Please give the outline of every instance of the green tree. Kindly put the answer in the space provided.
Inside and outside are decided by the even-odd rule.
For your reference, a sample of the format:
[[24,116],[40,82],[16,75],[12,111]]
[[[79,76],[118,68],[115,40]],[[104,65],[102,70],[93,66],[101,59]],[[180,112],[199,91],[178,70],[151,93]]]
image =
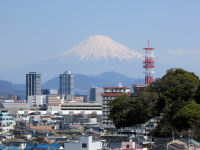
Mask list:
[[122,96],[110,101],[109,103],[110,109],[110,113],[109,118],[113,121],[117,128],[129,126],[139,123],[143,123],[151,117],[153,117],[161,113],[164,114],[163,117],[154,133],[159,136],[171,135],[172,131],[178,132],[175,134],[181,133],[183,129],[185,133],[186,129],[192,128],[196,130],[200,128],[195,126],[199,126],[200,119],[199,104],[194,103],[194,98],[197,103],[200,103],[200,88],[199,79],[194,73],[185,71],[185,70],[178,68],[175,69],[169,69],[165,75],[161,78],[152,83],[146,88],[144,92],[140,93],[139,98],[137,99],[131,98],[125,95]]
[[[190,101],[193,97],[195,93],[198,88],[199,84],[199,79],[194,73],[188,72],[182,69],[178,68],[176,69],[171,69],[167,71],[167,72],[161,79],[157,80],[151,84],[147,90],[151,92],[156,92],[160,94],[160,98],[162,98],[162,102],[163,101],[161,105],[165,104],[163,109],[166,111],[171,111],[173,106],[173,109],[175,109],[175,107],[174,102],[178,100],[183,102],[185,105],[189,103],[184,103],[186,101]],[[178,106],[177,104],[177,110],[179,109],[180,105]],[[184,106],[183,104],[182,107]]]
[[185,106],[178,111],[173,117],[173,119],[172,117],[175,126],[180,129],[187,129],[191,128],[195,121],[199,120],[200,122],[200,104],[196,104],[196,102],[192,101],[191,103]]
[[198,104],[200,104],[200,84],[195,92],[193,97]]
[[169,69],[165,75],[160,79],[157,80],[148,86],[147,90],[150,92],[155,92],[159,93],[159,98],[156,103],[156,107],[155,108],[157,112],[161,112],[165,114],[163,118],[159,124],[157,130],[155,130],[156,134],[160,136],[170,135],[172,131],[169,130],[179,131],[187,129],[187,128],[191,126],[185,122],[185,117],[184,119],[180,117],[178,119],[177,117],[180,112],[179,111],[186,106],[191,103],[194,97],[196,101],[200,98],[199,93],[200,89],[199,84],[199,79],[194,73],[185,71],[185,70],[179,68],[175,69]]
[[146,121],[147,117],[147,113],[145,108],[142,102],[133,98],[127,96],[126,94],[115,99],[110,101],[109,104],[110,110],[109,119],[111,119],[114,123],[117,128],[123,127],[127,127],[138,123],[142,123]]

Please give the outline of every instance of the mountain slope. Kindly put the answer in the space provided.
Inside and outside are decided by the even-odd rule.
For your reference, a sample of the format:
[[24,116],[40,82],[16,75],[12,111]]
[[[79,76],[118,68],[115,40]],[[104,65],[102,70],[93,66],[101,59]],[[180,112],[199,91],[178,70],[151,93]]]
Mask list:
[[115,41],[108,37],[100,35],[96,35],[90,37],[76,46],[69,50],[57,56],[58,59],[59,57],[63,59],[70,54],[73,54],[79,56],[80,60],[85,60],[92,59],[92,60],[104,58],[105,59],[112,58],[116,58],[122,61],[124,59],[130,59],[134,58],[141,59],[143,58],[143,55],[140,53],[134,50],[131,50],[125,46]]
[[131,50],[125,46],[119,43],[114,41],[108,37],[102,36],[96,35],[98,36],[93,36],[87,39],[79,44],[73,48],[66,51],[61,54],[51,58],[52,59],[48,59],[20,68],[14,69],[4,73],[1,73],[0,76],[5,79],[14,82],[20,83],[24,82],[24,74],[31,72],[38,72],[42,74],[42,80],[43,82],[56,76],[61,73],[62,73],[66,70],[70,70],[75,73],[88,75],[93,74],[97,75],[105,72],[114,71],[122,74],[126,74],[133,77],[133,78],[137,78],[143,75],[142,62],[143,57],[142,54],[134,50]]
[[14,84],[8,81],[0,80],[0,97],[7,97],[9,95],[14,95],[12,94],[19,95],[23,100],[25,97],[25,85],[23,84]]

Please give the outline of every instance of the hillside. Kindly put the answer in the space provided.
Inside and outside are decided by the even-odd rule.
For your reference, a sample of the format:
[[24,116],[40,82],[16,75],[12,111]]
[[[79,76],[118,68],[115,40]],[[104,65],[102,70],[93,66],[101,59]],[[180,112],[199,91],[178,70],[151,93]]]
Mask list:
[[[89,94],[89,90],[91,86],[101,87],[112,86],[118,86],[119,81],[120,82],[125,86],[131,87],[133,83],[143,83],[143,79],[137,79],[131,78],[121,74],[114,72],[108,72],[95,76],[88,76],[80,74],[75,74],[74,79],[75,94]],[[41,86],[44,88],[49,88],[58,89],[59,87],[59,78],[57,77],[54,78],[46,82]]]
[[7,97],[9,95],[14,94],[19,95],[22,99],[25,98],[25,85],[23,84],[14,84],[8,81],[0,80],[0,97]]

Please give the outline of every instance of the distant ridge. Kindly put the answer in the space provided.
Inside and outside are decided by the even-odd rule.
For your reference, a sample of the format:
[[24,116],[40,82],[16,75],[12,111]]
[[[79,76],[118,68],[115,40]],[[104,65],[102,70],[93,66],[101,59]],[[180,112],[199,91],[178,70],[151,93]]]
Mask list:
[[[119,82],[123,84],[123,86],[130,87],[132,87],[132,84],[140,84],[144,83],[144,79],[139,78],[137,79],[131,78],[116,72],[112,71],[110,72],[106,72],[96,76],[90,76],[79,74],[75,74],[75,78],[74,76],[75,82],[75,94],[89,94],[89,90],[93,85],[97,87],[116,86],[114,87],[118,86],[118,84]],[[49,80],[42,85],[43,88],[51,88],[58,89],[59,85],[59,79],[60,78],[56,77],[50,80]]]
[[0,80],[0,97],[7,97],[9,95],[19,95],[21,99],[24,99],[25,97],[25,84],[14,84],[8,81],[2,80]]
[[[74,76],[75,82],[75,94],[89,94],[89,89],[90,91],[91,86],[99,87],[114,86],[118,86],[118,84],[119,82],[123,84],[123,86],[132,87],[132,84],[143,83],[144,81],[144,79],[139,79],[141,78],[136,79],[128,77],[119,73],[112,71],[110,72],[106,72],[96,76],[90,75],[91,76],[80,74],[75,74],[75,78]],[[3,97],[7,96],[11,94],[15,94],[20,96],[20,98],[24,99],[25,97],[25,84],[14,84],[8,81],[0,80],[0,97]],[[58,89],[59,87],[59,80],[58,76],[54,78],[53,78],[42,84],[42,88],[45,89],[45,88],[50,89]]]

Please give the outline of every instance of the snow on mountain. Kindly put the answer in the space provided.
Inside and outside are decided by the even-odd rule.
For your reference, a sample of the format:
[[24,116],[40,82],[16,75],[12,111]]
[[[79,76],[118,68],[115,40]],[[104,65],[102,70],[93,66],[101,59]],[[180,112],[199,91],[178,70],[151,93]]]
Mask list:
[[70,70],[74,73],[78,73],[88,75],[96,75],[105,72],[113,71],[135,78],[141,77],[143,74],[143,70],[142,66],[143,56],[142,54],[134,50],[132,50],[123,45],[119,43],[114,41],[108,37],[99,35],[95,35],[90,37],[73,48],[68,50],[65,52],[50,59],[48,59],[13,70],[4,73],[0,73],[1,78],[7,80],[14,82],[20,83],[24,83],[24,74],[35,71],[42,74],[42,82],[46,81],[51,78],[57,76],[65,71]]
[[71,54],[73,55],[73,54],[77,55],[80,59],[81,60],[88,60],[90,59],[95,60],[103,58],[105,59],[110,58],[116,58],[122,61],[124,59],[131,59],[135,58],[142,59],[143,57],[144,56],[140,53],[134,50],[131,50],[125,46],[117,42],[106,36],[99,35],[95,35],[90,37],[76,46],[69,50],[55,57],[63,59]]

